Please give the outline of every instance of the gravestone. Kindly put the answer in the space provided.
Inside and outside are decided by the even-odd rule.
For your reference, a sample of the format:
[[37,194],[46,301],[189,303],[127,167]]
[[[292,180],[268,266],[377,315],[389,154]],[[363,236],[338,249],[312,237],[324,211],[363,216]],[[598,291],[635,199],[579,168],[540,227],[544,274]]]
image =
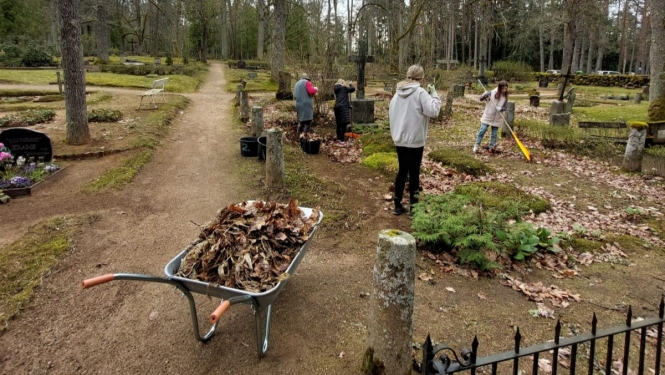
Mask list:
[[636,93],[633,100],[635,104],[640,104],[642,100],[642,93]]
[[53,152],[52,144],[50,138],[44,133],[24,128],[12,128],[0,132],[0,143],[2,143],[8,148],[15,159],[21,156],[25,157],[26,159],[33,158],[36,160],[40,158],[47,162],[52,160]]
[[576,97],[575,88],[571,88],[567,94],[566,93],[567,98],[566,105],[566,112],[571,113],[573,108]]
[[291,74],[287,72],[283,71],[279,71],[279,76],[278,78],[279,82],[279,86],[278,91],[276,94],[276,98],[279,100],[288,100],[293,99],[293,94],[291,90]]
[[539,81],[539,88],[547,88],[548,86],[549,81],[547,77],[542,77]]
[[487,85],[488,81],[487,77],[485,75],[485,65],[487,61],[484,56],[482,56],[479,62],[480,63],[480,67],[478,79],[483,85]]
[[558,114],[551,114],[550,117],[550,125],[557,126],[569,126],[570,122],[570,113],[562,113]]
[[533,107],[539,107],[540,101],[540,96],[538,95],[531,95],[529,98],[529,105]]
[[356,100],[351,100],[350,104],[352,108],[351,113],[351,120],[352,124],[361,125],[374,125],[374,100],[370,99],[365,99],[365,64],[374,61],[374,57],[367,55],[367,41],[359,41],[359,51],[358,55],[349,56],[349,61],[357,63],[358,67],[358,72],[356,92]]
[[161,58],[159,57],[155,57],[154,60],[154,65],[161,65]]
[[506,105],[505,120],[506,120],[502,125],[502,129],[501,133],[502,137],[507,137],[511,134],[509,129],[505,122],[507,122],[511,129],[514,125],[515,113],[515,102],[507,102]]
[[242,59],[237,62],[236,67],[240,69],[246,69],[246,62]]
[[248,76],[250,79],[254,79],[257,78],[257,73],[255,72],[250,72],[249,71]]
[[559,85],[558,90],[559,99],[553,101],[550,110],[550,125],[561,126],[565,126],[569,125],[570,117],[570,112],[566,112],[567,108],[567,104],[564,100],[564,96],[565,88],[568,82],[568,79],[572,77],[570,73],[570,66],[569,66],[565,75],[563,83]]
[[453,87],[452,94],[453,98],[457,98],[464,97],[465,91],[465,86],[461,84],[455,84]]

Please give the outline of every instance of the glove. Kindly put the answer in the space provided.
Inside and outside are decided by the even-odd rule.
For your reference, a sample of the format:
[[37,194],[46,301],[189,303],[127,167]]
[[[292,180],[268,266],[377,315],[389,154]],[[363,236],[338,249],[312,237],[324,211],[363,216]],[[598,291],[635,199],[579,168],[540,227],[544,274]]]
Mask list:
[[429,84],[431,85],[428,85],[428,89],[427,90],[430,95],[434,95],[435,92],[436,94],[436,90],[434,85],[433,84]]
[[485,91],[481,96],[479,99],[480,101],[484,101],[485,100],[490,96],[491,92],[487,91]]

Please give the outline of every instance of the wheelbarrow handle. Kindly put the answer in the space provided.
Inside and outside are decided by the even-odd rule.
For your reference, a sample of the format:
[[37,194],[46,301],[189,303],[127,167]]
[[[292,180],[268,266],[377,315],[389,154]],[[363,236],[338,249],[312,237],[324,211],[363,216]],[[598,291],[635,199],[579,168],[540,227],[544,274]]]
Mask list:
[[213,312],[210,316],[208,321],[212,324],[216,323],[220,318],[223,313],[229,308],[231,304],[229,300],[224,300]]
[[113,274],[107,274],[105,275],[104,275],[88,279],[82,281],[82,288],[87,288],[101,284],[111,281],[115,279],[115,275]]

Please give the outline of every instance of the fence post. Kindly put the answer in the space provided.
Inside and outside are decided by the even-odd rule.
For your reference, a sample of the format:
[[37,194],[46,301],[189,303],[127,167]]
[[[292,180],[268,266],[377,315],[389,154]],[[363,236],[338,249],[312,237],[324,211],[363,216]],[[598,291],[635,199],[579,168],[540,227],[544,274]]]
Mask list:
[[270,189],[282,189],[284,186],[284,163],[282,137],[282,129],[274,127],[266,131],[266,187]]
[[380,373],[372,371],[383,369],[385,375],[400,375],[409,374],[412,365],[411,346],[413,327],[414,294],[415,274],[415,256],[416,248],[414,236],[400,230],[384,230],[379,233],[377,250],[373,272],[373,289],[370,299],[368,333],[368,344],[363,361],[364,370],[370,373]]
[[249,119],[249,94],[246,90],[242,90],[240,94],[240,107],[241,111],[240,120],[243,122],[247,122]]
[[263,108],[259,106],[253,106],[252,109],[252,131],[255,137],[260,137],[263,132],[264,128],[263,113]]
[[622,170],[629,172],[640,172],[641,170],[647,127],[645,126],[639,126],[631,125],[631,128],[625,151],[624,158],[622,165]]
[[[506,104],[507,109],[505,113],[505,118],[511,128],[514,128],[515,108],[515,102],[507,102],[507,106]],[[502,126],[501,136],[504,137],[508,137],[510,133],[510,131],[507,126],[504,124]]]

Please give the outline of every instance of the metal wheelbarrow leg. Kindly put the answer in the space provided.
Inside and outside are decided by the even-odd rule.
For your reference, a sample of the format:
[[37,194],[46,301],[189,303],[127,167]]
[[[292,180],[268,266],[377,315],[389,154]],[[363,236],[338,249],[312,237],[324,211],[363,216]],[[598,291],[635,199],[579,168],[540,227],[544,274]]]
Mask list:
[[233,303],[250,303],[255,317],[256,329],[257,354],[259,358],[264,357],[268,347],[270,328],[270,324],[272,309],[272,304],[269,304],[267,308],[265,328],[265,332],[262,338],[262,333],[263,328],[261,322],[262,318],[261,309],[257,301],[254,297],[248,295],[236,296],[222,302],[218,308],[210,315],[209,322],[212,324],[216,325],[224,311],[232,304],[232,299],[237,301]]
[[[219,316],[230,306],[237,303],[250,303],[255,311],[259,307],[253,296],[244,295],[230,298],[223,301],[213,314],[217,313],[219,314],[213,322],[212,315],[209,321],[213,324],[211,328],[205,335],[201,336],[199,329],[196,304],[192,294],[189,290],[178,281],[165,278],[139,274],[109,274],[82,281],[82,288],[87,288],[115,280],[127,280],[153,282],[173,285],[185,295],[189,301],[190,313],[196,339],[202,342],[207,342],[214,334],[217,327]],[[259,343],[259,356],[262,357],[265,351],[261,352],[261,346]],[[257,335],[259,331],[259,320],[257,320]],[[266,333],[266,342],[264,345],[267,349],[267,330]],[[268,325],[269,323],[269,315],[268,317]]]

